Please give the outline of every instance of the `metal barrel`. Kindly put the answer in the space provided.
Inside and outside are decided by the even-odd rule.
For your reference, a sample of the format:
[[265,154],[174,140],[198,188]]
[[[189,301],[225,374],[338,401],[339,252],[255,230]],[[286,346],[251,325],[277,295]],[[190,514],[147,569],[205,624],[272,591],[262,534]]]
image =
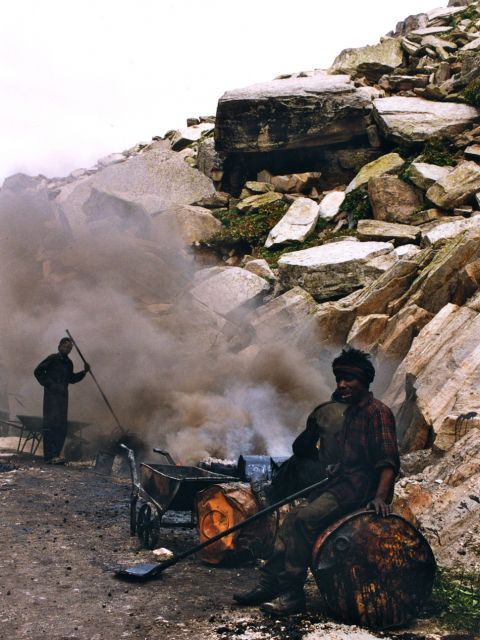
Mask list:
[[378,516],[372,511],[361,510],[348,515],[329,526],[318,538],[312,554],[312,572],[316,581],[325,613],[338,621],[379,629],[385,629],[405,624],[417,616],[431,594],[436,569],[436,565],[432,550],[423,535],[410,523],[401,516],[393,514],[387,517]]

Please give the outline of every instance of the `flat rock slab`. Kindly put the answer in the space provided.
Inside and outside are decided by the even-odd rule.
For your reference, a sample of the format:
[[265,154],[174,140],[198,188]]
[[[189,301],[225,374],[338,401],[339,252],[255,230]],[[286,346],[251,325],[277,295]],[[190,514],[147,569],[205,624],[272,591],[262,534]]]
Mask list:
[[331,73],[337,73],[352,74],[357,72],[374,81],[378,80],[380,76],[402,66],[404,57],[400,41],[392,38],[393,39],[386,39],[382,42],[376,45],[369,45],[359,48],[351,48],[343,50],[336,58],[330,70]]
[[324,75],[318,74],[310,77],[294,78],[277,80],[227,92],[220,98],[217,109],[215,137],[217,151],[228,153],[235,152],[257,152],[327,145],[348,141],[365,134],[368,116],[372,107],[372,100],[380,95],[378,90],[368,87],[355,87],[347,75]]
[[201,123],[199,124],[184,128],[176,131],[171,142],[172,149],[175,151],[181,151],[194,142],[198,141],[207,133],[213,130],[215,124],[209,123]]
[[388,241],[392,240],[396,245],[409,244],[415,243],[420,238],[421,232],[419,228],[414,226],[404,224],[392,223],[376,220],[359,220],[357,227],[357,237],[361,240]]
[[264,278],[239,267],[229,267],[202,270],[203,279],[199,280],[191,290],[192,297],[216,313],[222,315],[227,315],[242,306],[253,301],[258,296],[268,291],[270,287]]
[[441,208],[452,209],[461,205],[474,196],[474,194],[480,190],[480,166],[476,163],[472,161],[466,161],[456,167],[447,175],[439,180],[429,188],[426,194],[429,200]]
[[373,161],[363,166],[352,181],[347,185],[346,194],[361,186],[368,183],[370,179],[376,176],[387,174],[398,174],[405,163],[405,162],[399,154],[395,153],[390,153],[380,157]]
[[393,251],[393,244],[383,242],[358,242],[350,240],[343,240],[295,252],[284,254],[278,262],[279,275],[279,282],[287,289],[299,285],[308,292],[318,301],[340,298],[347,295],[371,282],[394,264],[397,258]]
[[451,221],[440,222],[426,232],[422,233],[422,245],[429,246],[442,239],[450,238],[460,234],[470,229],[480,228],[480,215],[476,215],[470,218],[464,218]]
[[427,141],[431,137],[452,137],[461,132],[471,124],[480,119],[480,111],[474,107],[456,103],[436,102],[413,97],[389,97],[375,100],[373,114],[378,126],[386,137],[397,142],[408,144],[414,144]]
[[314,231],[319,215],[319,207],[318,203],[308,198],[298,198],[290,207],[285,215],[270,232],[264,246],[268,247],[279,245],[291,242],[302,242]]
[[415,185],[423,190],[426,190],[434,183],[448,175],[453,169],[453,167],[447,166],[440,166],[428,163],[414,162],[410,166],[408,172],[408,177]]

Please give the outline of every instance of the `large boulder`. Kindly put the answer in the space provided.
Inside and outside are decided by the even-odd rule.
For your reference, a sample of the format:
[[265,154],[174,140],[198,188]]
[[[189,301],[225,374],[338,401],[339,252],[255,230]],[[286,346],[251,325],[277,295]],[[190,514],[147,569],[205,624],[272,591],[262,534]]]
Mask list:
[[327,145],[348,141],[365,134],[373,99],[379,96],[379,91],[369,87],[355,87],[348,76],[331,76],[319,74],[309,77],[282,79],[227,92],[219,100],[216,119],[215,137],[217,150],[225,153],[246,152],[259,152]]
[[202,207],[187,205],[179,205],[169,210],[153,216],[153,224],[157,218],[168,219],[176,230],[185,243],[189,245],[209,240],[222,226],[219,220],[216,219],[208,209]]
[[423,203],[421,193],[409,184],[405,182],[395,175],[380,175],[369,180],[368,187],[368,193],[373,212],[373,215],[376,220],[398,223],[408,223],[413,213],[421,208]]
[[269,342],[289,335],[289,341],[304,324],[313,318],[318,306],[312,296],[300,287],[295,287],[254,311],[251,317],[250,322],[256,332],[257,340],[264,342]]
[[303,250],[284,254],[278,262],[279,274],[279,281],[284,288],[290,288],[297,285],[303,288],[319,301],[340,298],[364,287],[393,265],[397,258],[393,251],[393,244],[381,242],[358,242],[350,240],[343,240]]
[[439,207],[451,209],[468,201],[476,192],[480,191],[480,166],[476,163],[472,161],[467,161],[460,164],[430,187],[427,192],[427,198]]
[[[85,224],[94,224],[105,217],[104,203],[108,201],[113,204],[112,198],[123,202],[119,216],[123,217],[125,211],[133,210],[137,212],[141,211],[147,216],[178,204],[190,204],[215,193],[212,182],[200,172],[188,166],[178,154],[170,150],[168,141],[152,143],[148,150],[128,158],[124,162],[108,166],[92,175],[83,177],[63,187],[55,201],[60,207],[72,229],[78,228]],[[98,196],[102,205],[96,206],[93,200]],[[84,206],[88,200],[89,204],[86,212]],[[115,215],[113,205],[110,211]]]
[[369,45],[364,47],[344,50],[338,55],[329,71],[331,73],[357,74],[366,76],[369,80],[374,82],[378,80],[383,74],[391,72],[396,68],[402,66],[404,60],[404,56],[400,41],[392,38],[393,39],[385,39],[380,43],[376,45]]
[[290,207],[284,216],[270,232],[265,243],[266,248],[278,245],[294,242],[302,242],[314,231],[319,215],[319,207],[318,203],[308,198],[298,198]]
[[190,292],[194,299],[202,304],[212,311],[222,316],[229,314],[243,306],[253,302],[258,297],[267,292],[270,287],[265,279],[239,267],[215,267],[208,269],[203,269],[198,275]]
[[380,129],[387,138],[399,143],[408,145],[425,142],[432,137],[453,137],[464,130],[471,124],[480,119],[480,111],[474,107],[456,103],[446,102],[436,102],[414,97],[388,97],[378,99],[374,101],[373,115]]
[[346,194],[361,186],[368,184],[369,180],[374,177],[387,174],[398,174],[405,163],[405,162],[398,153],[390,153],[380,157],[377,159],[364,165],[347,187]]

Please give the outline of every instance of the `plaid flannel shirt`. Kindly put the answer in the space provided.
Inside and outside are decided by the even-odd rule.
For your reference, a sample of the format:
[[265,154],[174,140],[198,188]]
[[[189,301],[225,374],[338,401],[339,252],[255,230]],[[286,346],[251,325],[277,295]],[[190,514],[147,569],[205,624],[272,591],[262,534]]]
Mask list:
[[357,506],[361,506],[374,497],[378,484],[381,468],[390,467],[398,474],[400,465],[395,426],[394,416],[388,407],[370,393],[360,404],[349,406],[345,412],[345,421],[342,429],[338,435],[341,458],[341,470],[339,475],[333,479],[327,490],[335,495],[342,504],[348,503]]

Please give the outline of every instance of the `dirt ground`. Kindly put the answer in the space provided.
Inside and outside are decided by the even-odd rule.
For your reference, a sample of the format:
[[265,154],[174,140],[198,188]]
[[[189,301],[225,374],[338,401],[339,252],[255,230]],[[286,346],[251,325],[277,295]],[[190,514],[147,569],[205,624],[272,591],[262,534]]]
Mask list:
[[[211,568],[191,558],[165,572],[161,580],[141,584],[123,582],[114,578],[113,571],[117,566],[154,561],[153,553],[140,549],[137,540],[128,535],[129,483],[99,476],[84,468],[47,466],[40,459],[3,453],[0,462],[12,462],[17,469],[0,473],[1,552],[0,557],[0,638],[7,640],[113,640],[128,638],[137,640],[170,639],[238,639],[289,638],[293,640],[321,638],[366,640],[373,637],[366,631],[324,622],[315,609],[315,586],[308,588],[310,614],[285,621],[270,620],[255,610],[240,608],[232,604],[232,592],[254,584],[256,573],[255,567]],[[187,529],[163,529],[161,545],[177,553],[195,542],[195,532]],[[423,621],[398,632],[407,640],[453,636],[436,629],[435,621]]]

